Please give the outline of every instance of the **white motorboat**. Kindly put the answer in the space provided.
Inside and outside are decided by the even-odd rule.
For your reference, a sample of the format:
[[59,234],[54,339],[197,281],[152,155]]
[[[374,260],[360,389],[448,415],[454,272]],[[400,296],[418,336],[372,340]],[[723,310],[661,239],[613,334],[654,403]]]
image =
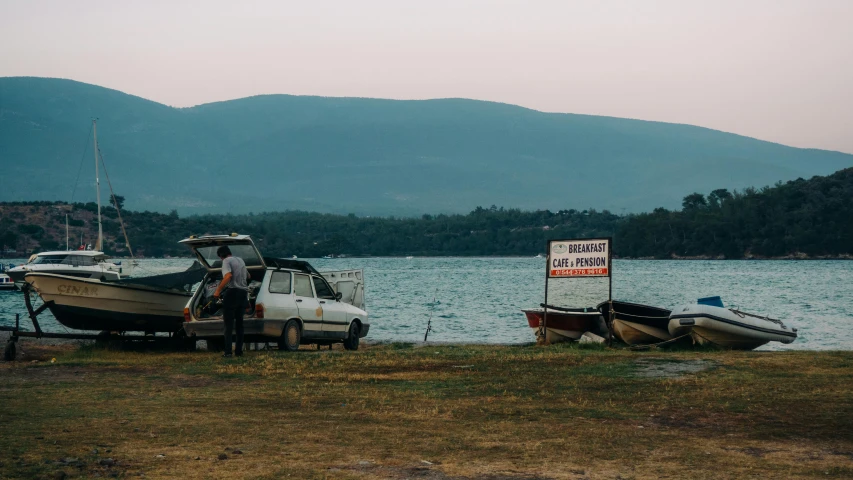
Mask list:
[[797,329],[786,326],[781,321],[724,307],[718,296],[707,299],[700,299],[700,303],[679,306],[673,309],[668,326],[669,333],[674,337],[689,334],[696,343],[717,345],[724,348],[750,350],[772,341],[790,344],[797,338]]
[[177,332],[184,321],[183,310],[192,293],[193,285],[200,282],[206,272],[197,262],[187,270],[177,273],[113,281],[88,278],[80,278],[48,273],[30,273],[26,275],[27,288],[35,290],[59,323],[69,328],[86,330],[164,332]]
[[118,280],[130,274],[122,264],[109,261],[109,257],[102,252],[89,250],[79,250],[77,251],[53,251],[43,252],[33,255],[28,263],[8,269],[6,273],[18,288],[23,287],[25,274],[34,273],[45,273],[62,275],[79,278],[103,280]]
[[[97,141],[97,125],[94,119],[92,129],[94,145],[96,195],[98,211],[97,215],[98,227],[98,236],[94,248],[82,246],[77,250],[70,250],[68,243],[68,218],[66,214],[66,250],[42,252],[31,256],[27,263],[8,270],[7,273],[18,288],[23,288],[26,274],[39,273],[60,275],[84,279],[89,279],[107,281],[114,281],[131,276],[135,261],[131,260],[127,265],[110,262],[108,256],[102,251],[103,245],[103,231],[101,215],[101,208],[99,174],[99,167],[100,153]],[[115,203],[116,210],[128,250],[133,257],[117,203]],[[116,202],[114,192],[112,198]]]
[[0,290],[11,290],[17,288],[14,282],[8,275],[4,273],[0,273]]

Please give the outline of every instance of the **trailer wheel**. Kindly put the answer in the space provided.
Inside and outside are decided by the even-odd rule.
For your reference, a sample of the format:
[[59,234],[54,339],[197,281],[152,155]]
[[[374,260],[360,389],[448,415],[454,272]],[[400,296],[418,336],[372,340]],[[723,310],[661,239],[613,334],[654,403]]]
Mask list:
[[99,332],[95,341],[96,345],[98,345],[103,348],[112,349],[121,349],[123,345],[122,344],[122,340],[120,335],[108,330],[104,330]]
[[301,331],[298,324],[295,320],[290,320],[285,324],[280,339],[279,337],[278,346],[280,351],[287,351],[292,352],[298,350],[301,342]]
[[358,350],[360,341],[360,327],[358,322],[354,321],[350,325],[347,338],[343,342],[345,350]]
[[14,361],[16,357],[16,347],[15,342],[9,340],[4,350],[4,361]]
[[196,350],[196,338],[188,336],[184,330],[181,329],[175,333],[173,337],[174,343],[174,347],[177,349],[189,352],[192,352]]

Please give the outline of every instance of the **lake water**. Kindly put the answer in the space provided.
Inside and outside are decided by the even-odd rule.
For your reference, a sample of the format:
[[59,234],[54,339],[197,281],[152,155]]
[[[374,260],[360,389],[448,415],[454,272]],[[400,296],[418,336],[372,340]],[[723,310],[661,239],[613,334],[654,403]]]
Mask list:
[[[368,340],[417,342],[423,340],[428,318],[432,315],[432,330],[428,340],[439,342],[518,343],[533,342],[534,336],[520,310],[537,306],[544,301],[545,260],[540,258],[374,258],[308,259],[319,271],[364,268],[366,289],[366,307],[372,324]],[[700,297],[720,295],[727,306],[780,319],[786,324],[799,329],[799,338],[791,345],[770,343],[763,350],[853,350],[853,261],[671,261],[615,260],[613,267],[613,298],[668,308],[695,301]],[[551,280],[549,288],[549,303],[567,306],[592,306],[608,297],[606,280]],[[141,259],[138,276],[181,271],[192,263],[190,259]],[[0,325],[14,325],[14,314],[26,312],[21,292],[0,292]],[[40,318],[44,330],[67,331],[45,312]],[[24,260],[4,260],[4,263],[20,263]]]

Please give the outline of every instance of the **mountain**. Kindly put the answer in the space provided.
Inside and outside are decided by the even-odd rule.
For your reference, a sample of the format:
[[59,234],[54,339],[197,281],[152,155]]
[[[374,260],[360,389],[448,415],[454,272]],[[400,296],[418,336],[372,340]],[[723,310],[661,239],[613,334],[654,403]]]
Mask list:
[[694,126],[584,115],[545,113],[506,104],[460,99],[418,101],[267,95],[178,109],[113,90],[69,80],[25,77],[0,78],[0,167],[5,172],[0,201],[33,200],[66,200],[87,201],[94,199],[90,119],[98,117],[98,140],[116,193],[126,197],[129,209],[190,213],[233,213],[294,209],[366,215],[414,215],[429,212],[466,212],[478,205],[501,205],[527,209],[593,208],[632,212],[679,206],[685,194],[722,187],[736,189],[825,174],[853,165],[853,155],[812,149],[800,149]]

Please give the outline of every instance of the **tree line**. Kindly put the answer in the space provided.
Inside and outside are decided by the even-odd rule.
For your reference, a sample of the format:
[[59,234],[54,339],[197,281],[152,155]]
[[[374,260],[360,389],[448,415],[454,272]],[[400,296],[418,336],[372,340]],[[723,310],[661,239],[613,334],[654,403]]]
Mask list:
[[[825,177],[799,179],[759,189],[749,188],[741,192],[718,189],[706,194],[694,193],[684,197],[681,210],[656,209],[652,212],[619,216],[605,210],[525,211],[494,206],[476,208],[466,215],[424,215],[418,218],[370,217],[291,211],[238,215],[196,215],[181,218],[175,210],[169,213],[121,211],[134,252],[148,257],[181,256],[189,252],[177,241],[190,235],[232,233],[251,234],[264,255],[311,257],[327,255],[362,255],[383,256],[406,255],[533,255],[545,252],[548,239],[613,237],[615,256],[637,258],[708,257],[723,258],[779,257],[788,255],[825,256],[850,256],[853,249],[853,167]],[[42,225],[33,223],[21,214],[4,213],[0,221],[0,244],[20,245],[22,240],[45,249],[65,244]],[[0,203],[3,212],[64,207],[70,210],[75,225],[97,230],[92,215],[98,213],[95,203],[27,202]],[[120,229],[115,206],[103,207],[104,232],[111,240],[106,249],[123,255]],[[120,208],[125,199],[116,197]]]

